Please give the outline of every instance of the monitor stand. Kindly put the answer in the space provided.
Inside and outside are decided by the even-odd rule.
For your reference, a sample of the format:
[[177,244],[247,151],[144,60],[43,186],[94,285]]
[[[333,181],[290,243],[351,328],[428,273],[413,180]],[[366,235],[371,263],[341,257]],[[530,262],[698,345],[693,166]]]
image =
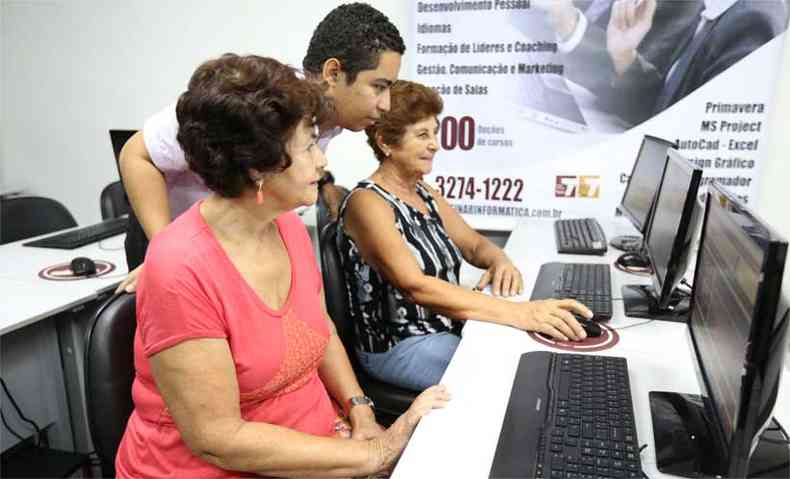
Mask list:
[[629,253],[636,253],[642,250],[642,237],[634,235],[621,235],[612,238],[609,244],[614,248]]
[[656,320],[688,323],[689,300],[690,296],[681,294],[677,291],[673,291],[669,306],[665,309],[659,309],[658,302],[656,296],[655,289],[650,285],[624,285],[621,290],[623,298],[623,302],[626,316],[631,317],[644,318]]
[[[662,473],[687,477],[727,477],[728,455],[723,447],[716,447],[717,441],[711,429],[713,423],[708,414],[702,396],[679,393],[650,391],[649,394],[657,468]],[[773,441],[782,441],[783,437],[777,430],[776,424],[774,420],[766,430],[757,445],[750,459],[748,477],[790,477],[790,455],[786,445]]]

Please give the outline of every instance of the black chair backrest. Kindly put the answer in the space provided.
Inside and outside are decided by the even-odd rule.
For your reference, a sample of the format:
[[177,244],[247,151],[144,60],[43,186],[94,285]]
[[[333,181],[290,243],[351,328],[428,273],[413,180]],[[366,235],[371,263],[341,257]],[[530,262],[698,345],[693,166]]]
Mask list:
[[49,198],[32,196],[0,198],[0,245],[76,226],[76,221],[69,211],[58,201]]
[[130,212],[130,206],[127,199],[123,185],[121,181],[117,181],[109,184],[101,191],[100,200],[101,215],[103,220],[119,217]]
[[377,380],[367,374],[359,363],[355,353],[356,333],[350,311],[348,290],[337,245],[337,221],[331,221],[320,233],[320,251],[325,294],[328,312],[334,323],[341,341],[344,345],[360,385],[368,396],[372,398],[375,404],[377,418],[382,425],[388,426],[394,422],[397,417],[405,412],[416,397],[417,393],[397,386]]
[[[324,194],[319,194],[316,206],[316,219],[317,229],[320,234],[330,222],[338,220],[334,216],[327,204],[325,194],[332,195],[333,201],[339,202],[335,206],[339,208],[341,200],[348,195],[349,191],[348,189],[340,185],[330,184],[323,188],[322,190]],[[332,188],[332,191],[328,193],[326,191],[327,188]]]
[[99,310],[87,330],[85,345],[85,389],[86,405],[91,438],[101,463],[103,477],[115,477],[114,463],[119,444],[124,433],[128,419],[134,407],[131,389],[135,374],[133,349],[136,321],[135,295],[124,293],[109,299]]
[[355,334],[354,327],[351,317],[348,296],[348,291],[339,252],[337,248],[337,221],[330,221],[320,232],[319,243],[325,296],[328,310],[338,332],[339,336],[353,362],[356,358],[355,351]]

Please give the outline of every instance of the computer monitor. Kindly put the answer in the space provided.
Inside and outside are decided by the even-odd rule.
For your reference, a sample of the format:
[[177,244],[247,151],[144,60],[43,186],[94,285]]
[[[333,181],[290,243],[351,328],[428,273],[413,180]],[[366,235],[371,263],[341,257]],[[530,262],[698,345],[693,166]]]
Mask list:
[[697,226],[702,219],[702,212],[698,205],[697,196],[702,177],[702,170],[694,166],[674,149],[668,149],[666,163],[644,240],[645,250],[653,269],[651,276],[652,285],[627,285],[622,288],[626,316],[679,321],[686,321],[687,299],[688,295],[678,291],[678,286],[687,268]]
[[675,146],[673,142],[645,134],[619,207],[620,211],[629,219],[632,225],[643,235],[649,222],[650,215],[666,163],[667,151]]
[[130,137],[134,135],[138,130],[130,130],[110,129],[109,133],[112,146],[117,169],[119,174],[119,178],[121,177],[119,163],[119,157],[121,150]]
[[734,197],[715,184],[709,190],[690,314],[690,329],[702,396],[660,392],[650,392],[658,469],[665,473],[696,477],[703,476],[747,477],[751,458],[751,471],[769,471],[784,463],[784,472],[777,469],[763,477],[789,477],[787,469],[788,447],[767,441],[760,445],[759,439],[771,418],[783,367],[787,326],[787,307],[781,299],[781,286],[788,244],[748,210]]

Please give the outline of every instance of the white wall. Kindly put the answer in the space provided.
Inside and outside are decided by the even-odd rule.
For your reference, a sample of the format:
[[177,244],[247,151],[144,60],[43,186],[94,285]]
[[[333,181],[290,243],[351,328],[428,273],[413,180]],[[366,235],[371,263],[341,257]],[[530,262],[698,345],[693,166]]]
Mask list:
[[[184,89],[191,73],[202,60],[228,51],[269,55],[299,66],[314,27],[329,10],[341,2],[305,1],[277,2],[278,14],[271,13],[270,2],[254,0],[227,2],[172,0],[136,0],[132,2],[104,2],[96,0],[0,0],[1,51],[0,98],[0,187],[25,187],[32,193],[53,197],[64,203],[82,225],[99,220],[98,198],[102,187],[117,178],[107,131],[111,128],[139,128],[146,117],[176,98]],[[784,68],[765,153],[767,159],[757,205],[759,213],[790,238],[790,218],[785,209],[790,200],[790,190],[785,183],[790,176],[790,163],[784,158],[790,150],[790,135],[785,134],[790,116],[790,42],[786,42]],[[332,143],[329,153],[330,166],[342,184],[350,185],[373,170],[375,163],[363,144],[365,136],[345,133]],[[399,26],[408,46],[411,34],[410,0],[382,0],[369,2],[387,14]],[[410,56],[407,52],[401,71],[403,76],[408,76]]]
[[[272,13],[272,2],[256,0],[226,2],[173,0],[136,0],[132,2],[107,2],[95,0],[0,0],[2,23],[2,81],[6,86],[0,99],[3,122],[0,140],[0,189],[24,187],[31,193],[51,197],[63,203],[82,225],[100,220],[99,193],[106,184],[118,179],[108,134],[110,128],[140,128],[145,118],[177,98],[184,89],[193,70],[202,61],[226,52],[263,54],[300,66],[313,29],[329,10],[344,2],[308,1],[276,2],[278,13]],[[346,135],[332,146],[330,158],[341,159],[329,165],[343,184],[351,184],[374,169],[375,164],[367,148],[354,147],[363,140],[360,135]],[[369,2],[389,16],[407,38],[410,33],[407,1],[390,0]],[[404,63],[401,71],[408,72],[408,64]]]
[[[764,152],[768,160],[762,173],[760,189],[756,207],[759,214],[780,233],[790,239],[790,169],[790,136],[788,126],[790,122],[790,35],[786,35],[782,73],[778,88],[774,109],[769,119],[768,142],[767,147]],[[786,265],[783,287],[785,297],[790,299],[790,261]],[[790,367],[790,356],[787,365]]]
[[790,123],[790,35],[788,35],[785,42],[782,74],[779,83],[773,111],[769,118],[768,141],[767,147],[763,150],[768,160],[763,169],[760,190],[757,200],[758,212],[779,231],[790,239],[790,215],[788,211],[790,200],[790,188],[787,182],[790,177],[790,138],[788,134],[788,123]]
[[4,167],[5,161],[2,160],[7,157],[5,153],[6,144],[4,140],[3,134],[5,127],[4,119],[6,112],[4,107],[6,94],[5,87],[5,55],[6,51],[4,47],[5,41],[5,32],[7,31],[4,20],[5,16],[4,13],[5,9],[3,3],[4,0],[0,0],[0,192],[5,191],[5,185],[6,181],[4,173]]

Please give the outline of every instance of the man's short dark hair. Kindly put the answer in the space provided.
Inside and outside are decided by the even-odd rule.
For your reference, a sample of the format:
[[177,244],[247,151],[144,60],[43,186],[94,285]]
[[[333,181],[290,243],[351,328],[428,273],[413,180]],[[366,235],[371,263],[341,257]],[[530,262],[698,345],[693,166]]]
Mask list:
[[244,189],[254,186],[249,174],[250,169],[266,172],[282,171],[292,164],[285,146],[303,118],[318,124],[329,115],[329,105],[318,86],[297,76],[295,70],[273,59],[253,55],[243,56],[225,54],[219,58],[207,61],[198,67],[191,77],[187,91],[180,96],[176,109],[179,126],[177,137],[190,168],[199,175],[209,189],[224,197],[238,197]]
[[339,59],[342,71],[346,74],[348,83],[353,83],[359,71],[377,69],[380,54],[385,51],[393,51],[402,55],[405,51],[405,46],[398,30],[383,13],[365,3],[343,4],[331,11],[317,26],[311,39],[306,56],[303,61],[303,68],[306,73],[313,75],[320,75],[326,60],[333,58]]

